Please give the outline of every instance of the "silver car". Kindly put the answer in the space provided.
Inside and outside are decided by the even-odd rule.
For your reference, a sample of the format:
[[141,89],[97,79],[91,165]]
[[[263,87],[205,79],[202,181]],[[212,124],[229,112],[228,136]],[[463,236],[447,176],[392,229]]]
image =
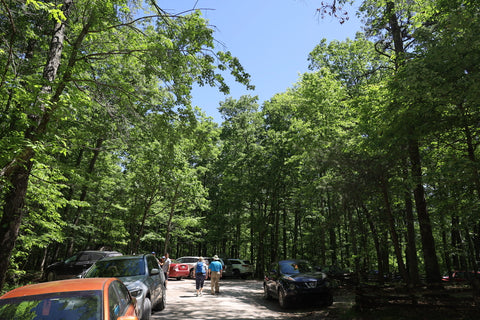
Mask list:
[[152,310],[159,311],[165,308],[166,299],[165,278],[156,258],[150,254],[141,255],[110,257],[97,261],[94,265],[85,272],[83,278],[104,277],[116,277],[124,283],[130,292],[132,296],[136,298],[137,304],[137,311],[139,318],[143,320],[150,319]]

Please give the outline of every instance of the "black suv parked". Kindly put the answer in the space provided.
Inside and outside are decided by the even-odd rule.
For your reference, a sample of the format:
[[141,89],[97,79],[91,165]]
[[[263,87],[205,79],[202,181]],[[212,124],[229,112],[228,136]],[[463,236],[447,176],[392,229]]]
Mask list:
[[112,256],[121,256],[122,254],[116,251],[81,251],[69,258],[64,261],[57,262],[50,265],[45,269],[44,274],[44,280],[49,281],[71,278],[74,278],[79,275],[87,269],[97,261],[105,257]]

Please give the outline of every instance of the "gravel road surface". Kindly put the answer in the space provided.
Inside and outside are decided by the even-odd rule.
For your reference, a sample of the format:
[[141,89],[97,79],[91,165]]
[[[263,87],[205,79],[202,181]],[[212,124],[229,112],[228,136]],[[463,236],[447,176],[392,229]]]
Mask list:
[[192,279],[184,279],[179,281],[175,280],[169,280],[168,283],[166,307],[163,311],[155,312],[152,316],[152,320],[167,319],[171,320],[202,319],[233,319],[237,320],[248,319],[289,319],[302,318],[335,319],[328,316],[340,302],[335,302],[333,306],[326,308],[317,308],[284,310],[280,308],[277,301],[268,301],[263,298],[263,291],[262,282],[257,280],[223,279],[220,282],[220,294],[216,295],[210,295],[210,281],[205,281],[204,292],[202,296],[195,296],[195,281]]

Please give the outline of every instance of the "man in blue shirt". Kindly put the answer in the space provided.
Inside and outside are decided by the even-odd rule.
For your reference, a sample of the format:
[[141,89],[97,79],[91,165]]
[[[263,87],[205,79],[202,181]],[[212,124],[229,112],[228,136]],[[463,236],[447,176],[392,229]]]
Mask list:
[[212,295],[218,294],[219,292],[219,281],[222,275],[223,267],[222,263],[219,260],[219,258],[216,254],[213,258],[213,260],[209,265],[209,273],[211,281],[211,291]]

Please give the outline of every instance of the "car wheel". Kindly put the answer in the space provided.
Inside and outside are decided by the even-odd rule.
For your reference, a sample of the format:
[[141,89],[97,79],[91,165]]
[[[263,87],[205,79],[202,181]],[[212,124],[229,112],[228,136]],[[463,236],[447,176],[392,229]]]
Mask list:
[[280,288],[278,295],[278,297],[279,303],[282,308],[289,308],[290,305],[289,304],[287,300],[285,290],[282,288]]
[[55,272],[51,271],[49,273],[48,271],[47,278],[46,276],[47,281],[55,281],[57,277],[56,276]]
[[183,278],[180,277],[177,277],[176,280],[179,281]]
[[150,320],[152,311],[152,307],[151,302],[149,298],[145,298],[144,304],[143,305],[142,320]]
[[238,269],[234,269],[233,272],[234,277],[240,277],[240,271]]
[[194,269],[192,269],[194,268],[190,269],[189,276],[189,278],[192,278],[193,280],[194,276]]
[[269,292],[268,289],[267,285],[266,284],[262,287],[264,287],[264,291],[263,295],[264,299],[268,300],[272,299],[272,297]]

